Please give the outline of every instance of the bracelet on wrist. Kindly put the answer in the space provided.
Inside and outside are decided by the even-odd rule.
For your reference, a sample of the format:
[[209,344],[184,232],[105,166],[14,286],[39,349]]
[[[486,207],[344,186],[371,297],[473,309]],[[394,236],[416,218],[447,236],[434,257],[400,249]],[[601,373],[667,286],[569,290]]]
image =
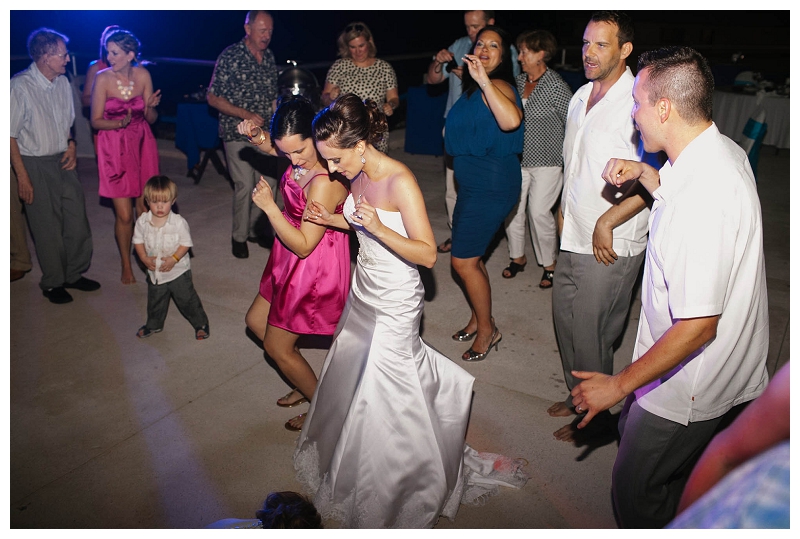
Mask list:
[[172,258],[177,262],[180,262],[180,258],[177,256],[175,255],[177,254],[172,254]]
[[256,127],[258,130],[258,134],[254,136],[250,135],[247,136],[248,140],[255,146],[259,146],[264,143],[266,139],[266,135],[261,127]]

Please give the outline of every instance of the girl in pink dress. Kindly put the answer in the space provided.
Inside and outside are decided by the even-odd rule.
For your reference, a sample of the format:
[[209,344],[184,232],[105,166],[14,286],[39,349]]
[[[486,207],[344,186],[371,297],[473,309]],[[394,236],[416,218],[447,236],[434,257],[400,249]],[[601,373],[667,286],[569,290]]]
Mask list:
[[142,194],[144,185],[149,178],[159,174],[157,145],[149,126],[157,119],[156,107],[160,101],[160,90],[154,92],[149,72],[137,64],[140,42],[131,32],[120,29],[108,35],[105,42],[109,67],[98,72],[93,85],[91,103],[91,126],[98,131],[97,149],[99,182],[99,196],[112,199],[115,212],[115,235],[120,253],[122,266],[122,284],[131,284],[136,282],[131,265],[131,242],[135,218],[131,198],[135,199],[135,211],[141,215],[146,211]]
[[[270,137],[249,119],[238,125],[239,132],[249,136],[253,144],[274,155],[279,152],[291,160],[292,164],[283,175],[280,186],[284,201],[283,213],[276,204],[271,189],[263,177],[253,191],[253,202],[265,212],[277,234],[260,285],[260,290],[246,316],[247,326],[262,340],[265,352],[276,362],[280,370],[296,388],[277,402],[279,406],[290,407],[307,402],[313,396],[317,381],[315,374],[296,346],[300,335],[333,335],[349,292],[350,276],[349,240],[347,234],[339,230],[322,227],[303,220],[307,200],[312,199],[322,204],[332,213],[341,214],[348,190],[341,181],[330,178],[326,167],[316,150],[311,133],[315,110],[306,98],[294,97],[279,106],[270,123]],[[299,431],[305,418],[304,413],[285,423],[288,430]]]

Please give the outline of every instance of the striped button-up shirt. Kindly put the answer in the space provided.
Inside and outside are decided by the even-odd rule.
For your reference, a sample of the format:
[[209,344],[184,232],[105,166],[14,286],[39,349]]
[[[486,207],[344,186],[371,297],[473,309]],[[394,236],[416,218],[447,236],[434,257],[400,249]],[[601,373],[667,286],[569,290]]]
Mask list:
[[69,130],[75,120],[75,114],[72,88],[66,76],[60,75],[51,82],[41,73],[36,64],[32,63],[29,68],[15,75],[10,82],[10,109],[11,137],[16,139],[21,154],[25,156],[41,157],[63,153],[68,147]]

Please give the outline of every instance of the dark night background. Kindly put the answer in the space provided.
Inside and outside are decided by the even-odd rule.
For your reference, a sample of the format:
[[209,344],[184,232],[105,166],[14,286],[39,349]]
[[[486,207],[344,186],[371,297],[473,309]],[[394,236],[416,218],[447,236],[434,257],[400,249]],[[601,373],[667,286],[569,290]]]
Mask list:
[[[213,61],[224,48],[242,38],[245,11],[151,11],[147,10],[93,11],[33,11],[15,10],[10,12],[10,76],[28,66],[26,39],[32,30],[45,25],[66,34],[78,74],[84,74],[89,62],[97,57],[101,32],[107,25],[116,24],[135,33],[142,43],[142,58],[157,60],[150,68],[155,88],[163,92],[162,113],[169,114],[177,102],[209,82],[213,67],[202,65],[181,65],[165,60],[173,58]],[[390,60],[398,75],[401,96],[409,86],[420,85],[432,54],[465,34],[462,11],[333,11],[273,10],[275,29],[270,47],[280,68],[289,59],[319,66],[312,69],[322,86],[328,65],[336,58],[336,37],[343,27],[354,21],[364,21],[373,32],[380,57]],[[629,64],[635,70],[636,56],[645,50],[668,44],[689,45],[706,55],[724,80],[718,80],[718,85],[732,82],[730,73],[749,68],[761,72],[765,79],[781,84],[789,74],[789,11],[676,11],[628,11],[635,23],[636,35]],[[567,49],[566,63],[579,66],[582,34],[591,11],[520,11],[496,11],[496,23],[515,36],[525,29],[544,28],[553,32],[560,46]],[[726,66],[735,52],[742,52],[745,57],[739,66]]]

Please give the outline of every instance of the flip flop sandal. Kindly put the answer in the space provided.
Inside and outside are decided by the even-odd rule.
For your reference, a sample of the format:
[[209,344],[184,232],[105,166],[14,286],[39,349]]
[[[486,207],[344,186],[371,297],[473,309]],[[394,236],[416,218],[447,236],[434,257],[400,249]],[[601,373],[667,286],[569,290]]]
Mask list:
[[198,340],[202,340],[207,339],[210,335],[210,333],[208,324],[196,329],[196,339]]
[[452,242],[451,238],[449,238],[446,240],[441,244],[437,246],[437,252],[442,253],[448,253],[451,251],[452,247]]
[[301,398],[300,399],[287,404],[283,404],[279,401],[283,400],[286,401],[294,394],[296,390],[293,390],[281,398],[275,403],[280,407],[289,408],[309,402],[307,398],[301,394]]
[[524,264],[519,264],[513,261],[513,258],[508,267],[503,270],[502,277],[507,279],[514,278],[518,272],[523,272],[527,264],[527,260]]
[[[543,289],[547,289],[552,288],[553,284],[554,274],[554,270],[544,270],[543,274],[540,280],[539,288]],[[549,284],[541,284],[545,281],[549,282]]]
[[161,332],[163,328],[161,329],[150,329],[145,326],[140,327],[136,334],[138,338],[147,338],[156,333]]
[[[285,424],[285,428],[290,431],[294,432],[298,432],[302,430],[302,426],[305,420],[307,413],[302,413],[286,422]],[[300,426],[298,427],[292,425],[292,421],[300,420]]]

